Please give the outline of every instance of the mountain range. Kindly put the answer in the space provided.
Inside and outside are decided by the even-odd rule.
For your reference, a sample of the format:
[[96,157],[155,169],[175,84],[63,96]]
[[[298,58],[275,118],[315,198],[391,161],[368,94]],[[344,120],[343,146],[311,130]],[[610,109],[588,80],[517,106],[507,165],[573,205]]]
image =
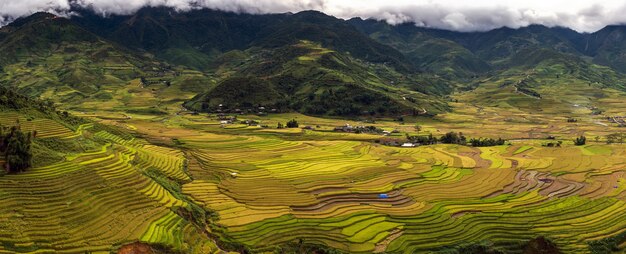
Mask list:
[[[565,82],[578,86],[585,85],[595,90],[588,100],[600,98],[605,89],[626,90],[623,82],[626,71],[626,26],[609,26],[593,33],[579,33],[567,28],[533,25],[517,29],[502,28],[484,32],[458,32],[419,27],[411,23],[390,25],[382,21],[357,19],[343,20],[315,11],[295,13],[252,15],[202,9],[182,13],[168,8],[144,8],[131,15],[113,15],[104,17],[86,9],[75,9],[73,17],[65,18],[42,12],[19,19],[0,29],[0,84],[17,89],[24,94],[51,100],[72,109],[91,110],[102,107],[156,113],[179,110],[180,105],[194,111],[214,111],[220,107],[231,109],[256,109],[260,107],[318,115],[385,115],[422,114],[433,115],[450,110],[450,93],[486,87],[485,94],[516,93],[533,98],[546,98],[547,86],[556,82]],[[485,97],[476,96],[471,103],[485,103]]]

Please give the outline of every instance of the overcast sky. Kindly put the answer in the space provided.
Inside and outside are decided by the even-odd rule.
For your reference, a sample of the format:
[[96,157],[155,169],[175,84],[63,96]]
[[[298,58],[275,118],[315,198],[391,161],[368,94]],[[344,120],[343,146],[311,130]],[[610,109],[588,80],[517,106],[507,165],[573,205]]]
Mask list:
[[170,6],[182,11],[201,7],[232,11],[254,13],[271,13],[294,12],[305,10],[318,10],[342,18],[358,17],[379,19],[394,24],[411,21],[421,26],[440,28],[461,31],[483,31],[505,26],[516,28],[533,24],[541,24],[549,26],[565,26],[581,32],[593,32],[607,25],[626,23],[626,1],[608,0],[462,0],[0,0],[0,26],[13,19],[39,11],[46,11],[67,15],[72,3],[91,8],[104,15],[111,14],[129,14],[144,6]]

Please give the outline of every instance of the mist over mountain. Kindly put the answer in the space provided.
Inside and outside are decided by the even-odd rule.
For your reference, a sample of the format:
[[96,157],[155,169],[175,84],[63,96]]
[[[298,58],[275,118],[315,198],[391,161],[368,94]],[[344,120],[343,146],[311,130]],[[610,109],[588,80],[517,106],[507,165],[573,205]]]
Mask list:
[[246,0],[131,0],[127,1],[117,0],[36,0],[29,1],[13,0],[5,0],[0,3],[0,25],[5,25],[14,19],[42,11],[68,16],[76,15],[74,9],[89,9],[102,16],[117,15],[130,15],[145,7],[167,7],[179,12],[184,12],[201,9],[210,9],[240,13],[257,14],[286,13],[295,13],[308,10],[317,10],[344,19],[359,17],[366,19],[370,18],[385,21],[391,24],[414,23],[421,27],[425,27],[458,31],[486,31],[502,27],[518,28],[536,24],[551,27],[566,27],[582,32],[594,32],[608,25],[617,25],[626,22],[626,18],[622,14],[626,9],[626,5],[619,1],[601,1],[597,0],[587,1],[526,1],[504,0],[495,4],[491,1],[481,0],[470,3],[462,3],[452,0],[432,1],[425,0],[411,1],[404,0],[396,1],[372,0],[367,1],[301,0],[283,1],[261,0],[252,1]]
[[[398,52],[404,45],[398,45],[402,42],[423,43],[433,46],[432,40],[446,40],[448,49],[464,56],[466,60],[474,62],[468,68],[477,68],[471,72],[480,72],[488,69],[487,62],[501,62],[518,51],[537,47],[575,56],[593,57],[595,63],[599,63],[620,69],[619,64],[602,60],[611,46],[621,42],[618,29],[622,26],[609,26],[594,33],[580,33],[567,28],[533,25],[516,29],[508,28],[500,28],[483,32],[459,32],[419,27],[419,24],[407,23],[392,25],[371,19],[365,20],[358,18],[345,21],[319,12],[308,11],[295,14],[277,14],[259,15],[241,14],[209,10],[195,10],[188,12],[179,12],[166,8],[148,8],[131,15],[112,15],[105,18],[88,9],[78,10],[79,15],[73,18],[78,24],[91,30],[106,38],[123,43],[131,47],[137,47],[155,52],[166,51],[169,46],[186,47],[190,50],[206,55],[216,51],[222,52],[233,49],[241,49],[252,46],[277,46],[303,39],[321,42],[327,46],[348,52],[367,61],[392,63],[398,69],[408,69],[416,66],[409,66],[407,50],[402,54]],[[428,60],[421,60],[420,63],[410,63],[423,66],[431,64]],[[411,48],[413,52],[422,53],[437,52]],[[370,36],[374,41],[364,40],[363,34]],[[456,59],[459,68],[463,68],[462,60]],[[385,39],[394,42],[385,43]],[[457,47],[455,52],[451,48]],[[471,59],[474,55],[478,59]]]

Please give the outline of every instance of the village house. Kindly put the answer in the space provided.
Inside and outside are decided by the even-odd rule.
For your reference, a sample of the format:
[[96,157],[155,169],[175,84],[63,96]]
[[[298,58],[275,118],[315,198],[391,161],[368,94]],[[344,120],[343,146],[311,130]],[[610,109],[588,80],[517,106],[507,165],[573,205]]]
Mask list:
[[353,131],[353,127],[349,124],[345,124],[344,126],[339,126],[334,128],[334,131],[347,132],[351,132]]
[[413,147],[417,146],[413,143],[404,143],[400,146],[403,147],[407,147],[407,148],[409,147]]
[[254,120],[245,120],[244,123],[245,124],[249,126],[255,126],[259,125],[259,122],[258,122]]

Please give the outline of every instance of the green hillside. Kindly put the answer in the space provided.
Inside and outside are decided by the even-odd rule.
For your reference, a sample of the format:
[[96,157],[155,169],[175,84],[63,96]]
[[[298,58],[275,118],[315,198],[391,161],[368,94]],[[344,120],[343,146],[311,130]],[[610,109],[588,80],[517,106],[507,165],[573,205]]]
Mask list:
[[267,50],[263,49],[252,49],[241,53],[241,58],[231,57],[225,62],[219,62],[215,74],[222,79],[215,88],[197,96],[185,104],[188,108],[200,111],[215,112],[220,105],[232,110],[236,109],[245,110],[251,109],[257,112],[257,107],[264,107],[282,112],[294,111],[317,115],[398,115],[437,114],[447,110],[447,105],[437,98],[437,79],[422,80],[420,76],[402,74],[385,65],[366,63],[308,41],[302,41],[296,44]]
[[395,27],[385,23],[371,20],[363,20],[358,18],[347,21],[377,41],[390,46],[400,51],[421,71],[427,73],[434,73],[445,77],[452,80],[466,80],[475,76],[484,74],[492,69],[488,63],[481,59],[472,52],[455,42],[444,38],[429,35],[427,32],[422,31],[413,24],[402,24]]

